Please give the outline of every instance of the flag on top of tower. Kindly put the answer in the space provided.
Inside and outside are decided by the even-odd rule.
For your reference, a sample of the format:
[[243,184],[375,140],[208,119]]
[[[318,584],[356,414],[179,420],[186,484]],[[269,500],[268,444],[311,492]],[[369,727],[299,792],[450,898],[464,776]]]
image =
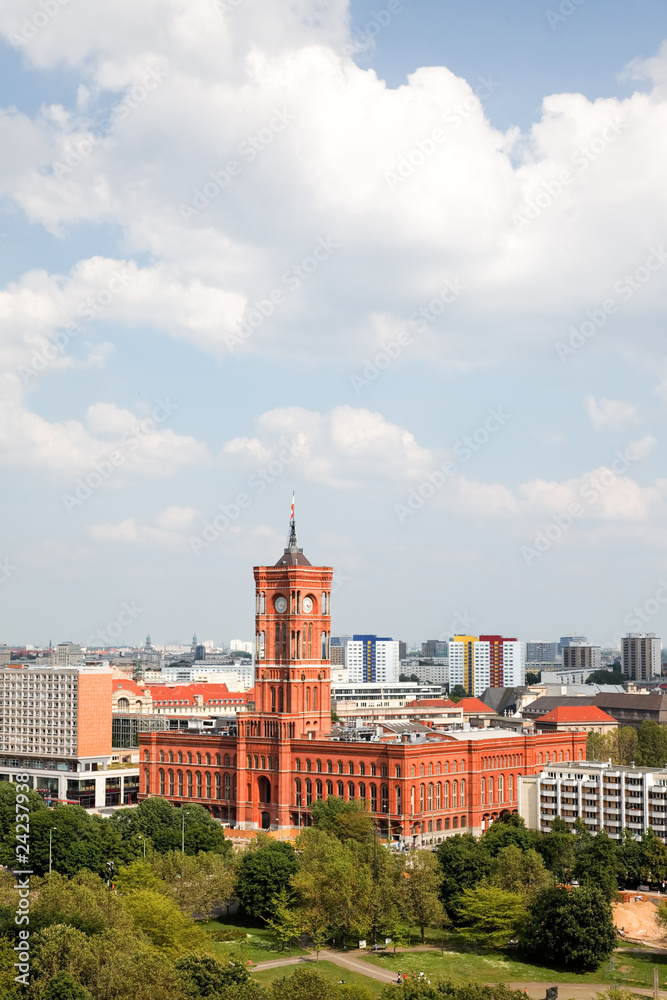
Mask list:
[[293,494],[291,504],[290,518],[290,522],[294,522],[294,511],[295,495],[293,491]]

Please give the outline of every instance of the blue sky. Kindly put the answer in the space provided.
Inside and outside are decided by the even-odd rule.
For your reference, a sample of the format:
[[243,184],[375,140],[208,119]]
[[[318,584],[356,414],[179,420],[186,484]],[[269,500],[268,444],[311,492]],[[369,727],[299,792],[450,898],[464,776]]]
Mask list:
[[667,387],[664,353],[667,70],[667,10],[656,3],[362,3],[275,0],[268,15],[258,0],[147,0],[139,12],[128,0],[58,6],[42,27],[38,5],[8,0],[1,13],[0,115],[0,455],[3,537],[0,543],[0,641],[41,643],[66,638],[84,642],[116,620],[124,602],[140,609],[119,641],[187,639],[191,633],[218,641],[252,634],[252,565],[279,558],[292,489],[296,489],[299,536],[311,561],[337,567],[334,627],[339,632],[378,632],[414,641],[449,634],[464,617],[473,631],[550,638],[576,630],[606,644],[637,624],[662,635],[666,619],[657,593],[667,572],[663,435]]

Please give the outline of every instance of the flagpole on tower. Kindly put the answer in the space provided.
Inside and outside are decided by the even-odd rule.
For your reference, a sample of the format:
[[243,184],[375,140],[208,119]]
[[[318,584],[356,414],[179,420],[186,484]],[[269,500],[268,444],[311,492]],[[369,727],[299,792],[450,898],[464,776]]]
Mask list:
[[290,512],[290,531],[288,543],[288,548],[292,548],[296,549],[298,547],[295,524],[295,495],[293,491]]

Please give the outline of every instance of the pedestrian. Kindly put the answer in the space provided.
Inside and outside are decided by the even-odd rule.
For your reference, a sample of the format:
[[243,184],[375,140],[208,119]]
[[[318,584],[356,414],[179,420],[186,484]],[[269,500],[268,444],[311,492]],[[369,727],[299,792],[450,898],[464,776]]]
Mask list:
[[403,979],[400,971],[399,970],[397,977],[397,981],[396,979],[397,984],[401,984],[403,983]]

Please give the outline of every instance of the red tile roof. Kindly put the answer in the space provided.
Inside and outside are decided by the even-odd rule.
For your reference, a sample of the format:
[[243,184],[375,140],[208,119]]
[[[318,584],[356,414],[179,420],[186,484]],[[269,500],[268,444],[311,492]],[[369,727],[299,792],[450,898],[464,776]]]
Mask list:
[[479,699],[475,697],[468,697],[458,701],[457,705],[463,709],[464,714],[469,714],[486,713],[495,714],[491,708]]
[[596,706],[591,705],[587,706],[558,706],[535,720],[538,723],[543,721],[561,723],[576,722],[584,723],[588,722],[593,723],[614,723],[616,720],[608,714]]
[[195,697],[201,695],[205,704],[243,704],[254,697],[254,691],[233,692],[229,690],[226,684],[209,683],[205,684],[190,684],[170,685],[155,683],[148,683],[142,686],[132,680],[114,679],[112,682],[114,691],[127,690],[138,696],[151,696],[154,705],[180,704],[195,705]]
[[412,708],[421,707],[455,708],[457,707],[456,703],[448,699],[417,699],[419,700],[414,700],[406,704],[406,707]]

